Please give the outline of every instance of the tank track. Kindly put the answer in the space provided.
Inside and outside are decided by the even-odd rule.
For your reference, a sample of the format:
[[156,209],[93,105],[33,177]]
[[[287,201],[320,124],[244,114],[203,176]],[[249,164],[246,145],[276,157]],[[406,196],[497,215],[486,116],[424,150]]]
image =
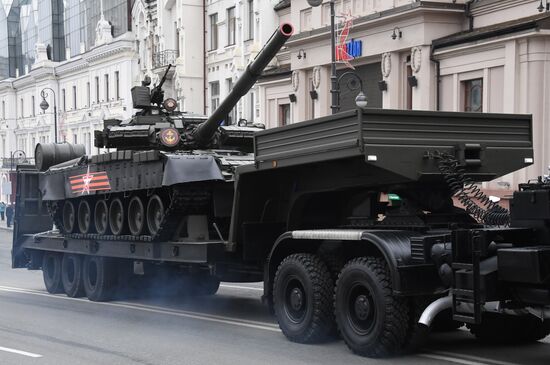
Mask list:
[[59,230],[61,234],[68,238],[79,239],[116,241],[137,241],[141,242],[168,241],[172,239],[180,224],[182,216],[196,214],[207,214],[209,210],[209,205],[211,201],[211,192],[201,190],[175,189],[170,192],[169,197],[170,202],[166,210],[158,232],[154,236],[148,235],[135,236],[130,234],[119,235],[90,233],[85,234],[81,233],[70,233],[66,234],[64,231],[60,209],[56,209],[52,203],[48,205],[49,211],[54,223]]

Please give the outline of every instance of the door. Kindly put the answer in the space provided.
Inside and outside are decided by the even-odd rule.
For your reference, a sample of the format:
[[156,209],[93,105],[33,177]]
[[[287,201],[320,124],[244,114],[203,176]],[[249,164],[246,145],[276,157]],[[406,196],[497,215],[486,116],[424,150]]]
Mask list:
[[29,259],[25,253],[25,250],[21,247],[26,235],[31,234],[48,231],[53,228],[53,223],[45,204],[42,200],[39,189],[39,180],[40,174],[33,165],[17,165],[17,172],[16,187],[15,196],[16,194],[14,221],[13,241],[12,246],[12,268],[17,268],[26,267]]

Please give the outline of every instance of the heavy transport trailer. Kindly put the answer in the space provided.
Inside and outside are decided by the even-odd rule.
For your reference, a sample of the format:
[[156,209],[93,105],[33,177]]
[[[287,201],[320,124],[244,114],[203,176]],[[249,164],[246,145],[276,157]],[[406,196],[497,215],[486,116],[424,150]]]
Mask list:
[[[264,280],[264,301],[273,309],[283,333],[292,341],[307,343],[317,342],[339,333],[352,351],[363,356],[382,357],[408,352],[421,342],[428,327],[455,328],[465,323],[480,340],[519,342],[540,340],[550,332],[550,185],[543,179],[521,185],[511,201],[510,213],[484,196],[474,182],[488,181],[533,164],[531,116],[517,115],[404,111],[359,109],[254,134],[254,163],[236,168],[234,181],[225,181],[233,186],[232,207],[228,235],[210,239],[213,228],[199,224],[193,228],[191,215],[181,217],[190,229],[205,230],[173,241],[157,241],[137,236],[63,235],[54,229],[38,187],[43,174],[28,166],[18,167],[16,216],[13,240],[13,268],[42,269],[47,290],[73,296],[86,295],[92,300],[109,300],[116,291],[128,285],[133,277],[166,270],[174,283],[180,284],[188,294],[214,294],[220,280],[240,282]],[[216,222],[216,209],[208,209],[208,223]],[[389,194],[397,195],[399,200],[381,198]],[[453,196],[462,203],[463,208],[455,207]],[[177,187],[183,190],[193,187],[182,184]]]

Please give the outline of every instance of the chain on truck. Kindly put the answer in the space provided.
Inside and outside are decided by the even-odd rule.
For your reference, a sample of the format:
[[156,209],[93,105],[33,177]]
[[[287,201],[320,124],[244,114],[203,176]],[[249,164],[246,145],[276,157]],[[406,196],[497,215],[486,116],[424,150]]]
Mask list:
[[372,109],[354,110],[265,131],[261,125],[241,122],[230,126],[224,120],[242,96],[247,93],[294,30],[290,24],[283,24],[273,35],[216,111],[208,118],[178,111],[174,99],[163,100],[162,82],[151,90],[148,81],[132,89],[133,104],[138,111],[129,121],[104,120],[104,129],[95,133],[95,146],[108,152],[87,157],[83,146],[66,144],[39,144],[36,148],[36,166],[18,166],[15,227],[13,238],[13,267],[42,270],[46,289],[51,293],[65,293],[71,297],[85,296],[94,301],[107,301],[131,283],[163,273],[186,295],[215,295],[220,282],[264,282],[264,299],[273,311],[284,335],[294,342],[317,343],[339,332],[352,352],[369,357],[396,355],[415,348],[428,329],[456,328],[465,324],[479,340],[515,343],[540,340],[550,333],[550,183],[543,178],[520,185],[506,210],[483,194],[478,185],[533,164],[532,117],[519,115],[384,110]]

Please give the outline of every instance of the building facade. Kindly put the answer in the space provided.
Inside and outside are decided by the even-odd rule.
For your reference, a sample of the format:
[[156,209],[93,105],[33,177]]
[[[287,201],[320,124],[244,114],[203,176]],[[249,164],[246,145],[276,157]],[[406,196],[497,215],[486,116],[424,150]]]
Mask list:
[[[94,153],[94,130],[103,129],[103,120],[108,118],[127,119],[133,114],[130,89],[134,83],[133,75],[137,74],[137,63],[134,38],[129,31],[114,39],[112,26],[104,14],[99,18],[94,31],[94,43],[89,50],[63,61],[53,61],[46,45],[42,43],[36,43],[33,63],[26,74],[18,77],[0,80],[0,154],[2,158],[2,164],[0,168],[0,199],[7,202],[12,190],[9,183],[13,164],[23,160],[32,161],[35,145],[40,142],[45,143],[56,140],[84,144],[88,153]],[[54,115],[55,106],[57,110],[57,137],[54,131],[55,120]],[[40,108],[44,99],[49,106],[45,111]],[[41,98],[44,91],[45,99]]]
[[[245,70],[247,65],[251,62],[279,25],[279,20],[272,1],[248,0],[244,1],[226,0],[212,1],[207,7],[206,36],[207,49],[206,53],[207,113],[211,113],[229,93],[236,82]],[[236,123],[240,121],[263,123],[259,109],[259,89],[255,85],[239,102],[228,117],[227,124]],[[266,70],[275,69],[283,60],[285,52],[281,52],[269,65]]]
[[138,57],[139,72],[136,76],[140,81],[147,76],[151,78],[153,85],[158,83],[164,74],[168,65],[172,65],[164,85],[165,96],[176,99],[180,110],[201,114],[205,113],[205,57],[204,31],[205,12],[202,0],[137,0],[133,3],[132,12],[132,20]]
[[[349,62],[363,83],[369,106],[396,109],[461,111],[533,114],[535,165],[484,185],[494,195],[505,196],[520,183],[547,173],[550,162],[550,146],[544,137],[550,123],[550,113],[545,105],[550,87],[550,33],[547,29],[550,19],[550,5],[545,6],[546,1],[533,0],[420,1],[404,0],[336,0],[338,31],[343,29],[343,21],[352,17],[353,23],[345,44],[355,57]],[[287,43],[290,58],[270,77],[265,77],[260,84],[262,118],[269,128],[331,114],[331,87],[330,4],[326,0],[321,6],[312,8],[306,0],[280,1],[279,19],[291,19],[298,33]],[[354,98],[360,90],[348,87],[350,77],[345,76],[339,82],[341,111],[355,107]],[[337,69],[338,77],[351,70],[345,63],[339,63]]]
[[131,5],[131,0],[91,0],[87,1],[75,0],[2,0],[0,8],[0,79],[22,76],[29,72],[36,59],[35,48],[36,43],[45,44],[48,57],[51,61],[60,62],[90,50],[95,44],[96,27],[102,14],[108,19],[112,29],[112,37],[118,37],[129,31],[131,27],[128,16],[128,10]]

